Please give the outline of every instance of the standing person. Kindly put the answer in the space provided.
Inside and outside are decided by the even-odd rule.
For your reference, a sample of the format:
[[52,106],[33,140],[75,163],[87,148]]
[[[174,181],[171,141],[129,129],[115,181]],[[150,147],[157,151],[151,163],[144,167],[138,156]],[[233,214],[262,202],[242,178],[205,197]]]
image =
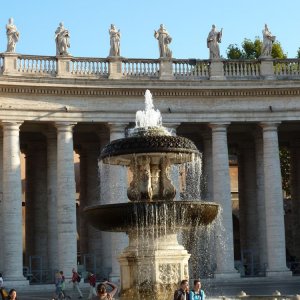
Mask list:
[[55,298],[53,299],[59,299],[61,294],[62,294],[62,277],[60,273],[58,271],[55,275]]
[[217,31],[215,25],[212,25],[212,28],[208,35],[207,40],[207,46],[209,49],[209,58],[212,59],[219,59],[220,57],[219,43],[221,43],[222,33],[222,28],[221,31]]
[[96,275],[91,272],[89,272],[88,275],[88,279],[90,287],[89,292],[88,299],[92,299],[93,296],[97,296],[96,289],[95,290],[96,284]]
[[189,300],[205,300],[205,294],[203,290],[201,288],[201,284],[200,280],[194,280],[194,285],[193,289],[189,292]]
[[180,284],[180,288],[175,291],[174,296],[174,300],[189,300],[189,296],[188,291],[189,285],[188,280],[182,280]]
[[117,30],[114,24],[111,24],[111,28],[109,29],[110,39],[110,51],[109,56],[120,56],[120,36],[121,38],[120,30]]
[[262,55],[263,56],[271,56],[272,51],[272,47],[274,42],[276,38],[276,37],[272,35],[272,34],[269,30],[267,24],[265,24],[265,26],[263,30],[262,29],[263,38]]
[[76,289],[79,294],[79,297],[77,298],[81,299],[83,297],[82,294],[82,293],[79,286],[80,279],[81,279],[79,274],[76,271],[74,267],[72,270],[72,278],[70,282],[74,283],[73,284],[73,290],[75,290]]
[[168,47],[172,40],[172,38],[168,33],[166,29],[162,23],[157,31],[154,31],[154,37],[158,40],[159,46],[160,58],[172,58],[172,52]]
[[17,293],[15,289],[11,289],[8,294],[7,300],[17,300]]
[[[106,281],[97,285],[97,291],[98,299],[101,300],[112,300],[114,295],[115,295],[118,289],[118,288],[115,284],[111,282]],[[108,285],[113,289],[109,292],[107,292],[107,285]]]
[[6,26],[7,42],[7,51],[5,52],[15,52],[16,44],[18,42],[19,38],[19,33],[16,27],[13,23],[13,18],[9,18],[8,23]]

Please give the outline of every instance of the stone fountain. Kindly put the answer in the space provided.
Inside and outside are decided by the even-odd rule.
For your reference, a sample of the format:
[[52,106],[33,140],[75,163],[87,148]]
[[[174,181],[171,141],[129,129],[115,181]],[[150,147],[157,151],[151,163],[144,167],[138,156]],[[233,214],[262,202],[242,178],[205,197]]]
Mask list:
[[129,245],[123,251],[119,257],[121,272],[121,299],[169,299],[180,280],[189,278],[188,262],[190,255],[177,241],[177,234],[180,230],[195,228],[200,225],[208,225],[216,218],[219,208],[217,204],[208,202],[203,202],[198,199],[190,200],[175,201],[176,190],[171,180],[171,166],[193,161],[200,154],[191,140],[186,138],[172,135],[162,124],[162,119],[159,110],[154,109],[151,92],[147,90],[145,94],[145,110],[136,112],[136,127],[129,132],[129,137],[113,141],[104,147],[100,157],[104,164],[127,166],[132,174],[132,180],[127,191],[129,202],[117,204],[99,205],[85,208],[85,214],[90,223],[96,228],[103,231],[126,232],[129,238]]

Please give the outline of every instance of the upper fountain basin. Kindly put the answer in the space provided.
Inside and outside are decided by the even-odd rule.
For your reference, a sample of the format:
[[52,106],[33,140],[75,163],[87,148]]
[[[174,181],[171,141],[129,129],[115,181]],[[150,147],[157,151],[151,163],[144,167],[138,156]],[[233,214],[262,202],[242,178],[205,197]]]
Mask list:
[[160,228],[168,232],[176,232],[180,229],[193,228],[201,224],[206,225],[210,224],[217,216],[219,209],[219,205],[215,203],[199,201],[153,201],[151,202],[139,201],[134,202],[100,205],[91,206],[84,209],[85,216],[89,221],[91,225],[99,230],[117,232],[128,232],[136,230],[139,228],[149,229],[154,228]]

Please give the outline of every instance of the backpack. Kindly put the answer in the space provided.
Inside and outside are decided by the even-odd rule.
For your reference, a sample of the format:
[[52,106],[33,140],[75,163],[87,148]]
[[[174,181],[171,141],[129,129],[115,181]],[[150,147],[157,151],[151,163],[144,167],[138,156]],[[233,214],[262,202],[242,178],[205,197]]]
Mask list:
[[77,272],[77,282],[80,282],[81,281],[81,277]]

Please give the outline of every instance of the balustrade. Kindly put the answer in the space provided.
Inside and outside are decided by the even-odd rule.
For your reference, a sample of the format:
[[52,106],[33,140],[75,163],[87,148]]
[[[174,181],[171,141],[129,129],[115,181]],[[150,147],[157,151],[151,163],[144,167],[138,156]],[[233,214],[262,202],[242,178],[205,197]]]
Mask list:
[[181,59],[173,59],[173,73],[175,78],[180,79],[191,79],[189,80],[198,79],[209,79],[210,60],[203,60]]
[[21,55],[17,57],[17,62],[16,66],[17,72],[30,74],[50,75],[53,76],[56,74],[56,59],[55,57],[47,56],[41,56],[25,55]]
[[278,59],[274,60],[274,73],[278,78],[291,77],[295,78],[296,76],[300,77],[300,60],[298,59]]
[[225,77],[230,79],[234,78],[243,79],[243,78],[248,79],[255,79],[260,77],[260,61],[256,60],[243,60],[237,59],[239,60],[227,60],[223,62],[224,69],[224,73]]
[[[49,76],[98,78],[113,78],[115,70],[110,64],[116,63],[116,60],[112,61],[107,58],[96,58],[66,57],[46,56],[24,55],[16,54],[15,56],[2,53],[0,55],[0,76],[12,75]],[[119,79],[126,78],[146,79],[189,80],[193,81],[198,80],[207,80],[212,79],[215,75],[211,60],[181,59],[174,59],[170,62],[170,68],[164,69],[160,59],[131,59],[121,58],[117,60],[120,64]],[[222,67],[223,63],[224,79],[233,80],[244,80],[271,79],[300,79],[300,59],[291,59],[251,60],[237,59],[239,60],[224,60],[220,61]],[[263,67],[268,63],[268,68]],[[63,66],[58,64],[63,62]],[[63,74],[59,72],[62,70]]]
[[70,73],[73,75],[93,75],[103,77],[107,77],[108,75],[108,60],[105,58],[71,58],[70,63]]
[[158,77],[159,73],[159,60],[155,59],[123,59],[122,62],[122,72],[125,77],[154,77]]

